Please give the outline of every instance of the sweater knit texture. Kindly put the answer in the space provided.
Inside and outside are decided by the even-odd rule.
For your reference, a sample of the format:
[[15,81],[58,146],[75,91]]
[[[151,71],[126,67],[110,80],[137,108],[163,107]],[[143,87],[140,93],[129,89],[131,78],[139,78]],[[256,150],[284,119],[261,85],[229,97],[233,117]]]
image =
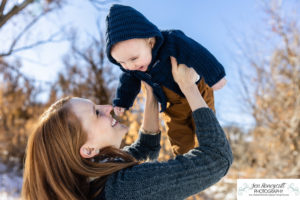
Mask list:
[[226,175],[233,161],[233,157],[231,149],[227,139],[212,110],[208,108],[199,108],[192,113],[196,128],[196,133],[199,144],[199,146],[191,150],[187,153],[183,155],[179,155],[165,162],[160,162],[156,161],[159,154],[161,134],[155,135],[147,135],[141,132],[139,134],[139,138],[131,145],[122,149],[130,154],[140,161],[148,159],[151,161],[121,170],[110,175],[103,191],[95,200],[101,199],[136,200],[151,200],[155,199],[174,200],[182,200],[203,190],[218,182],[222,177]]
[[[149,84],[153,89],[154,94],[161,106],[161,112],[165,111],[166,107],[167,99],[161,87],[162,85],[170,89],[183,97],[184,95],[177,84],[174,80],[172,75],[171,68],[170,56],[176,57],[178,64],[185,64],[189,67],[194,68],[197,73],[204,78],[205,82],[211,87],[225,76],[225,72],[224,68],[208,50],[200,44],[187,36],[181,30],[169,30],[161,31],[142,14],[133,8],[128,6],[114,4],[110,9],[106,19],[106,51],[108,59],[113,63],[119,66],[122,71],[113,105],[128,109],[132,106],[135,99],[140,90],[142,80]],[[155,37],[156,41],[152,51],[152,59],[146,72],[125,70],[111,55],[111,49],[113,45],[121,41],[136,38],[150,38]]]

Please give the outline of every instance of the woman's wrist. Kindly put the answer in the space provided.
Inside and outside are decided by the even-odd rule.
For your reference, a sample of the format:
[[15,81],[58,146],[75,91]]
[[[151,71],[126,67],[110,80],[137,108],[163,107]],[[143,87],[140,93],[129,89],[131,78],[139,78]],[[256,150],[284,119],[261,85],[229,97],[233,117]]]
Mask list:
[[181,91],[182,91],[186,98],[189,103],[191,110],[194,111],[199,108],[204,107],[208,107],[208,106],[204,100],[196,84],[192,84],[194,85],[184,86],[186,87],[181,87]]
[[146,134],[156,134],[161,131],[159,131],[159,108],[158,103],[152,91],[151,90],[146,92],[146,100],[144,112],[143,122],[141,128],[143,133],[144,132]]
[[150,104],[154,104],[157,103],[155,96],[152,94],[147,94],[146,99],[146,103]]
[[140,131],[144,134],[155,135],[160,133],[161,131],[159,129],[155,130],[148,130],[146,129],[142,126],[140,129]]
[[154,95],[152,90],[146,90],[146,99],[152,100],[155,99]]
[[158,104],[152,103],[153,104],[149,105],[146,104],[143,120],[143,122],[141,128],[143,130],[146,132],[155,133],[159,131],[159,115]]
[[190,85],[192,84],[181,83],[183,84],[179,84],[179,86],[181,90],[184,94],[187,93],[193,93],[193,92],[197,87],[197,85],[195,84]]
[[147,91],[146,94],[146,100],[145,104],[150,106],[151,107],[158,107],[158,103],[156,98],[155,97],[153,93],[153,91]]

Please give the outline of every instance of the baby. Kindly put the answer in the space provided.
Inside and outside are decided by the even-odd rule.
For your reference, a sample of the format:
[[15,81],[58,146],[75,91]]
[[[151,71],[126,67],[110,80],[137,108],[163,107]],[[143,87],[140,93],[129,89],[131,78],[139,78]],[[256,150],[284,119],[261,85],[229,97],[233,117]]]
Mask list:
[[168,135],[173,151],[176,155],[186,153],[195,146],[195,126],[192,117],[192,112],[186,99],[178,86],[175,82],[172,75],[170,56],[174,57],[179,64],[184,64],[192,68],[199,74],[199,78],[196,83],[204,99],[210,108],[215,112],[213,91],[222,88],[226,83],[224,68],[208,50],[179,30],[171,30],[161,31],[143,15],[132,7],[115,4],[110,9],[106,19],[107,28],[106,33],[106,52],[109,60],[120,67],[123,72],[120,77],[115,99],[113,101],[114,111],[119,117],[127,109],[131,107],[141,87],[141,79],[149,84],[153,89],[153,93],[160,104]]

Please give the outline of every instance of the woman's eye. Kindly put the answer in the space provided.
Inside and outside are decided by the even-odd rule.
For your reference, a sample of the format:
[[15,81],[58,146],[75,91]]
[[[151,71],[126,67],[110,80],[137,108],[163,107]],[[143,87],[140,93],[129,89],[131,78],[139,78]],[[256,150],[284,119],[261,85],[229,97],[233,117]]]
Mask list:
[[97,118],[100,114],[99,110],[94,111],[96,112]]
[[131,61],[133,61],[137,59],[137,57],[133,57],[135,58],[131,58]]

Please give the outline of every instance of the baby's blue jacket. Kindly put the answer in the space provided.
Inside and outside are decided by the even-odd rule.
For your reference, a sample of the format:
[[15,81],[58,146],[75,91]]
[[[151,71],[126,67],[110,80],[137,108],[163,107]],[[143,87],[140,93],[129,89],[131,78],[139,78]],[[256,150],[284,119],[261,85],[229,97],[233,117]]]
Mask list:
[[[175,82],[172,75],[170,56],[176,57],[178,64],[185,64],[189,67],[194,68],[197,73],[204,78],[205,82],[211,87],[225,76],[225,71],[223,67],[209,51],[197,42],[187,36],[181,30],[171,30],[161,31],[141,13],[135,9],[129,6],[115,4],[112,5],[106,18],[106,54],[111,62],[119,66],[123,72],[121,75],[115,98],[113,101],[113,106],[123,107],[128,109],[132,106],[135,99],[141,88],[141,80],[145,81],[153,88],[154,94],[161,105],[161,112],[165,111],[167,99],[161,87],[164,86],[182,96],[184,96]],[[152,60],[146,72],[136,71],[126,71],[111,55],[111,50],[113,46],[119,42],[135,38],[150,38],[155,36],[155,45],[152,50]]]
[[167,99],[160,85],[162,85],[170,89],[180,95],[184,97],[184,96],[176,82],[173,80],[171,65],[170,56],[174,56],[179,64],[185,64],[189,67],[193,67],[198,74],[202,77],[209,86],[212,86],[226,76],[224,68],[218,61],[206,48],[187,36],[181,30],[168,30],[166,31],[161,31],[161,35],[156,35],[156,43],[152,51],[152,60],[146,72],[136,71],[127,71],[119,64],[111,58],[114,63],[120,66],[120,68],[123,72],[120,77],[115,99],[113,101],[113,106],[123,107],[128,109],[132,106],[135,99],[141,88],[141,80],[142,80],[149,84],[153,89],[155,97],[161,105],[161,112],[165,111]]

